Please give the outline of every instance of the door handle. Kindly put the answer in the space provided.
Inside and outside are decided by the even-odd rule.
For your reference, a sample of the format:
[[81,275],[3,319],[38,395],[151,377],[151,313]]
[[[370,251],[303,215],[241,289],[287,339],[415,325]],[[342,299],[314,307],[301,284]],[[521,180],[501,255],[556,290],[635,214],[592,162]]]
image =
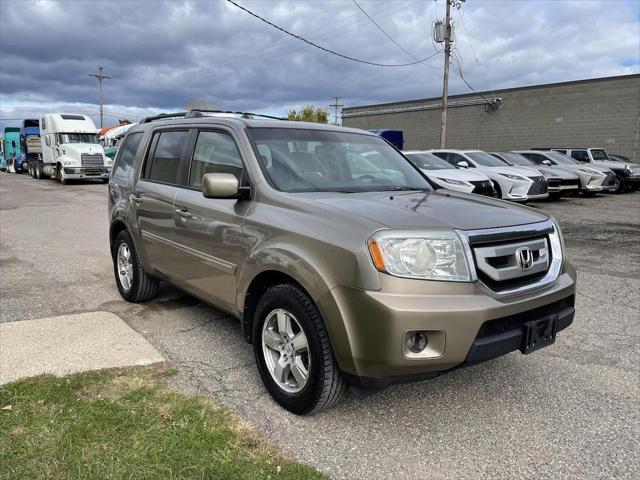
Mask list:
[[186,207],[183,208],[177,209],[176,208],[176,213],[181,217],[184,219],[187,219],[192,218],[192,215]]
[[143,202],[143,198],[141,195],[137,194],[133,194],[132,193],[131,198],[135,203],[139,204]]

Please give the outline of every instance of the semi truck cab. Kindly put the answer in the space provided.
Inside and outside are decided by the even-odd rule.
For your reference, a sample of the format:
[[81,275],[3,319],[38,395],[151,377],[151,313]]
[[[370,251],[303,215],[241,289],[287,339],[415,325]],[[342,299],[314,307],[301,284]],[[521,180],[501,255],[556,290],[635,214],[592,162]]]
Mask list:
[[112,160],[105,156],[103,148],[98,142],[97,130],[92,120],[85,115],[73,114],[47,114],[40,117],[40,124],[42,155],[42,161],[38,163],[34,173],[36,178],[41,178],[45,176],[53,177],[63,184],[70,180],[93,179],[102,179],[106,184],[110,172]]

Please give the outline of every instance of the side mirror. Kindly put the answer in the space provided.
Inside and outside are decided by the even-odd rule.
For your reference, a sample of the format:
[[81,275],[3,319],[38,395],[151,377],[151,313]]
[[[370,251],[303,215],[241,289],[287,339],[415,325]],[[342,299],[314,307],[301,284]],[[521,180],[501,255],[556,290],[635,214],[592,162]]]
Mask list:
[[462,160],[462,161],[457,162],[457,164],[456,165],[461,168],[469,168],[469,165],[467,161]]
[[217,198],[219,199],[236,197],[240,191],[238,180],[235,175],[228,173],[208,173],[203,176],[202,189],[203,196],[207,198]]
[[545,159],[541,161],[541,164],[545,165],[550,166],[552,165],[551,161],[547,159]]

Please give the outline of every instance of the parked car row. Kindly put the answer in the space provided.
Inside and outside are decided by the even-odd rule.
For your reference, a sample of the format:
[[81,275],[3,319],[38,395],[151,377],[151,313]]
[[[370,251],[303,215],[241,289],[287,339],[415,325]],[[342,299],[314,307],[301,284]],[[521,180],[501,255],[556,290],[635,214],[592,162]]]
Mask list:
[[409,150],[403,152],[408,159],[424,173],[435,187],[468,193],[474,193],[519,202],[550,198],[555,199],[565,195],[581,193],[589,197],[599,192],[619,193],[637,190],[640,185],[640,165],[611,159],[603,149],[544,149],[516,150],[508,152],[486,152],[479,150],[434,149],[421,151]]

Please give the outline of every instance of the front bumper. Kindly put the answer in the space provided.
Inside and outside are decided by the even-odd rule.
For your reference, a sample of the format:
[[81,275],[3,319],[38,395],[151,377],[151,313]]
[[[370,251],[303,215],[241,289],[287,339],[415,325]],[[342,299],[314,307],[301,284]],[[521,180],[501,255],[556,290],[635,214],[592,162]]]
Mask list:
[[635,176],[630,176],[624,177],[624,183],[630,186],[640,185],[640,176],[637,176],[633,175]]
[[[431,377],[448,370],[494,357],[492,351],[501,355],[518,348],[518,334],[511,332],[508,343],[502,343],[502,338],[479,341],[479,333],[486,323],[514,317],[531,320],[537,309],[552,309],[563,301],[570,301],[571,309],[558,326],[564,328],[570,324],[573,314],[572,300],[575,293],[575,270],[565,262],[564,270],[551,286],[515,297],[501,298],[487,293],[487,288],[478,282],[468,283],[418,281],[381,275],[382,287],[381,291],[368,291],[347,287],[337,287],[317,301],[323,317],[329,319],[343,318],[344,335],[330,335],[339,367],[354,385],[364,387],[368,384],[378,387],[419,378]],[[434,347],[426,357],[407,357],[402,344],[406,333],[415,330],[433,332]],[[333,329],[328,325],[331,334]]]
[[111,167],[105,166],[97,166],[95,167],[64,167],[64,171],[66,179],[85,179],[108,178],[110,171]]

